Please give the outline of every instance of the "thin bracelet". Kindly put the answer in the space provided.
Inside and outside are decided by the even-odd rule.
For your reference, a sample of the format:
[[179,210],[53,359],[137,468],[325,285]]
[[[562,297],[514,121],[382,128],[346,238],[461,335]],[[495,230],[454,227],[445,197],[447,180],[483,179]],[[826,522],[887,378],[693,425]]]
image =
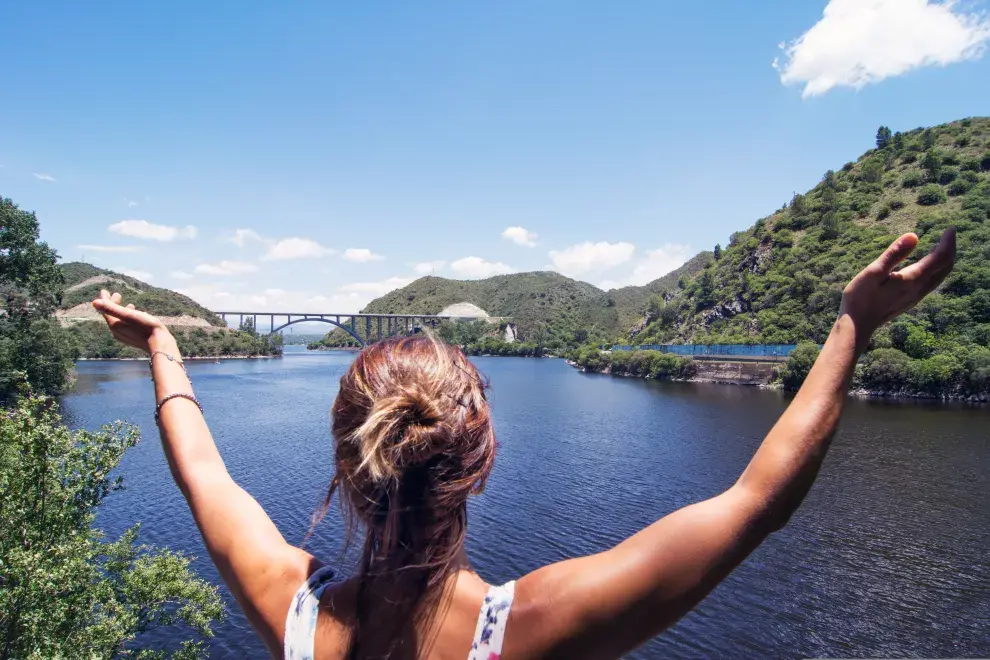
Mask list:
[[183,393],[174,393],[164,396],[159,402],[155,410],[154,417],[156,425],[160,425],[160,412],[164,404],[173,399],[182,398],[193,402],[199,409],[202,415],[203,411],[203,406],[194,395]]
[[156,350],[151,352],[149,356],[149,368],[152,372],[152,379],[153,377],[153,358],[157,355],[161,355],[168,359],[169,361],[178,364],[183,370],[188,377],[188,371],[187,371],[183,361],[165,352]]

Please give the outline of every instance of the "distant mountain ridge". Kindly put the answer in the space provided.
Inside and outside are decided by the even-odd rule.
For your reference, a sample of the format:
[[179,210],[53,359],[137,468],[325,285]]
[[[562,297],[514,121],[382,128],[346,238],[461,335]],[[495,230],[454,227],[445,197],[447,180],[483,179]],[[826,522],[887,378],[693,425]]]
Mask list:
[[689,277],[713,260],[711,252],[702,252],[668,275],[642,286],[633,286],[605,291],[588,283],[572,279],[555,272],[541,271],[502,275],[480,280],[457,280],[433,276],[424,277],[371,301],[361,312],[366,313],[398,314],[405,313],[436,314],[448,306],[460,303],[470,303],[486,311],[490,316],[509,319],[518,325],[523,338],[532,333],[538,323],[560,331],[581,330],[611,338],[626,329],[643,316],[652,297],[674,291],[680,277]]

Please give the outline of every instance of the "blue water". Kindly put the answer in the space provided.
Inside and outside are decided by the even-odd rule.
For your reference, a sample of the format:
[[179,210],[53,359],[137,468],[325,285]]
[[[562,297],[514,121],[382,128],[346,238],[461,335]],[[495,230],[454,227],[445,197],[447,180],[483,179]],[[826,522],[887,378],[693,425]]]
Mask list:
[[[988,409],[852,402],[815,488],[789,525],[766,542],[689,616],[630,656],[642,658],[950,657],[990,657],[990,413]],[[479,573],[491,582],[504,582],[552,561],[603,550],[678,507],[716,494],[733,482],[786,403],[778,393],[729,386],[668,384],[577,373],[559,360],[477,358],[476,363],[490,378],[500,455],[487,492],[471,503],[468,552]],[[328,411],[353,353],[308,353],[292,346],[284,359],[193,363],[188,368],[221,452],[233,477],[258,499],[290,542],[299,543],[332,475]],[[70,424],[91,427],[119,418],[141,425],[146,440],[124,457],[125,490],[108,498],[97,523],[112,536],[141,520],[143,541],[196,554],[195,568],[204,578],[220,583],[180,493],[171,480],[152,421],[153,396],[145,362],[80,362],[79,387],[62,402]],[[210,643],[214,658],[263,658],[267,655],[225,588],[230,614]],[[323,523],[308,547],[328,561],[339,558],[344,534],[334,514]]]

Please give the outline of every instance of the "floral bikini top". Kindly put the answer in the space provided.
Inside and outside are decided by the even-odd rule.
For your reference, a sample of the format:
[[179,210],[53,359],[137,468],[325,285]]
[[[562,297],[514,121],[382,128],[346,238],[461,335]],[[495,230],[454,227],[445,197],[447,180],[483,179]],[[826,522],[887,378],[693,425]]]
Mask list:
[[[315,571],[295,594],[290,605],[286,621],[284,643],[284,660],[314,660],[314,643],[320,600],[324,591],[333,581],[334,573],[328,566]],[[500,660],[506,625],[514,594],[514,580],[503,585],[491,587],[482,604],[468,660]]]

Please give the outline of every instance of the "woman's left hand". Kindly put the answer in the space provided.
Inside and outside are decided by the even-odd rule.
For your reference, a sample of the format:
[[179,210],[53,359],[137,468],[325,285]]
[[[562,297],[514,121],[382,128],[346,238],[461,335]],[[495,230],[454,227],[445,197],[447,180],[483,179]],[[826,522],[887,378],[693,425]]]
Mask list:
[[108,291],[102,290],[99,297],[92,302],[93,306],[103,315],[114,338],[124,344],[150,353],[153,350],[161,350],[155,347],[161,345],[174,345],[174,340],[163,322],[153,315],[137,310],[133,304],[121,306],[122,296],[116,292],[111,295]]

